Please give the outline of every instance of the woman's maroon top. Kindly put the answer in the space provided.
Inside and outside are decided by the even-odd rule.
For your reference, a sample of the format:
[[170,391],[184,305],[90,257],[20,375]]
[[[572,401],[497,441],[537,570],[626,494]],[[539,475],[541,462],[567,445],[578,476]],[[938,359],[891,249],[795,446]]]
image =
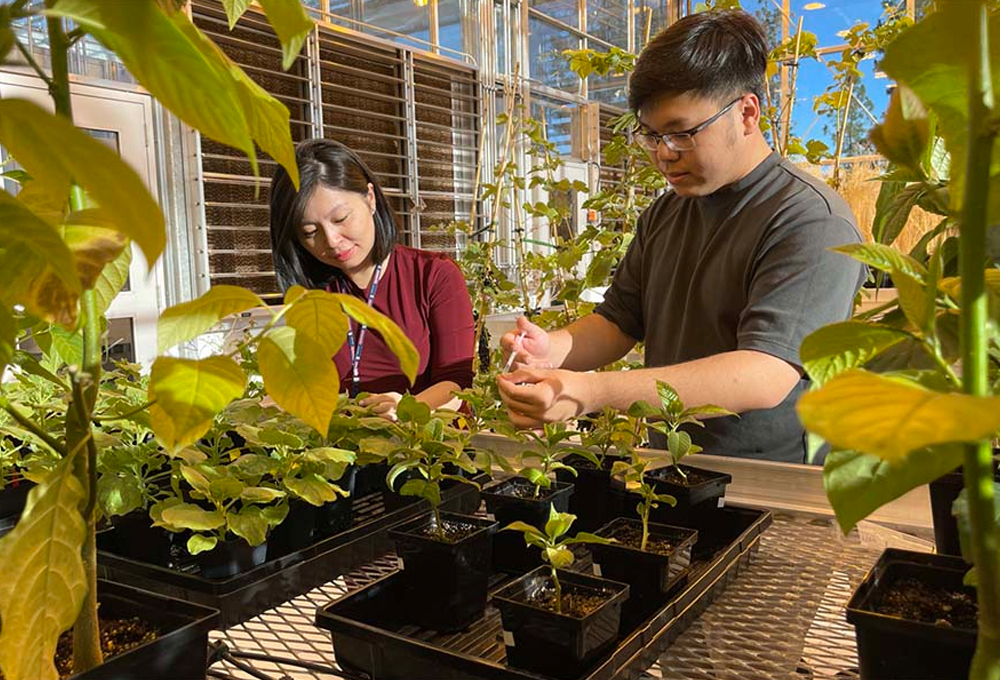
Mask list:
[[[394,321],[414,344],[420,357],[416,381],[412,388],[402,373],[398,360],[375,329],[368,328],[359,367],[360,391],[373,393],[394,392],[416,394],[438,382],[453,381],[463,388],[471,386],[473,379],[474,321],[466,283],[458,266],[447,255],[397,245],[392,252],[377,289],[373,307]],[[341,390],[346,392],[351,380],[350,349],[346,340],[334,358],[340,377]],[[365,301],[368,291],[359,288],[346,277],[340,276],[331,281],[327,290],[349,294]],[[358,325],[352,320],[350,329],[357,335]]]

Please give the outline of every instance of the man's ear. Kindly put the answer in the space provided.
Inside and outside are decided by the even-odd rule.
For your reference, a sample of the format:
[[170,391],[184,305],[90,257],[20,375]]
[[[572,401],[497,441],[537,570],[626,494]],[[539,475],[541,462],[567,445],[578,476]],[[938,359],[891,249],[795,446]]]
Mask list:
[[761,104],[758,98],[755,94],[746,94],[738,105],[741,117],[744,135],[750,135],[759,130],[760,121],[762,114]]

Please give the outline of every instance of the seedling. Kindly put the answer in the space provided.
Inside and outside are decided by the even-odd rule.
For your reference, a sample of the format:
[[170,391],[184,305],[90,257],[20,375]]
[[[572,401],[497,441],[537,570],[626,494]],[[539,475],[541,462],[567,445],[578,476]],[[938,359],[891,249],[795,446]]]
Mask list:
[[645,551],[647,545],[649,533],[648,527],[651,510],[658,508],[660,503],[666,503],[672,507],[676,505],[676,498],[668,494],[658,494],[654,485],[649,483],[645,477],[645,471],[649,464],[653,463],[656,459],[641,459],[637,453],[633,452],[631,463],[616,461],[612,468],[612,475],[616,476],[620,475],[624,478],[627,490],[639,496],[641,500],[636,507],[636,511],[642,522],[642,537],[640,550]]
[[640,436],[642,418],[607,407],[596,415],[588,416],[580,419],[590,424],[588,429],[581,432],[581,447],[574,448],[574,452],[601,469],[607,456],[613,451],[624,457],[631,455]]
[[[539,496],[541,488],[550,488],[552,481],[549,474],[559,469],[567,469],[574,477],[578,475],[575,469],[557,460],[556,456],[563,452],[562,442],[578,433],[567,429],[566,423],[545,423],[542,434],[529,430],[523,433],[536,442],[538,448],[525,450],[521,454],[522,469],[518,473],[535,485],[534,495],[535,499]],[[540,467],[525,466],[523,461],[530,458],[538,460]]]
[[550,503],[550,514],[543,531],[522,521],[513,522],[501,530],[520,531],[524,536],[527,545],[540,548],[543,561],[549,564],[555,591],[556,613],[562,613],[562,592],[557,570],[567,568],[575,562],[575,556],[568,546],[581,543],[600,544],[608,544],[616,541],[585,532],[579,532],[575,537],[561,538],[567,534],[576,518],[574,514],[558,512]]

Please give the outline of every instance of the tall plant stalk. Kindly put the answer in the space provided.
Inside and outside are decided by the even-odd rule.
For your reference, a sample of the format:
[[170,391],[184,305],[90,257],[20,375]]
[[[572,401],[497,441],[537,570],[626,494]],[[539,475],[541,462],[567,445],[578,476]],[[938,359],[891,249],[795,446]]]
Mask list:
[[[989,395],[987,337],[988,312],[984,276],[984,261],[990,185],[990,168],[992,149],[996,133],[991,124],[991,112],[994,106],[987,24],[987,7],[979,1],[969,9],[975,16],[969,16],[970,38],[974,41],[969,86],[969,135],[967,149],[966,181],[960,240],[960,271],[961,275],[963,384],[968,395],[983,396]],[[965,446],[964,473],[969,505],[973,558],[977,573],[979,614],[977,647],[970,674],[976,680],[1000,680],[1000,537],[994,526],[994,499],[991,446],[987,440]]]
[[[77,452],[76,472],[86,493],[85,505],[82,512],[86,527],[82,553],[87,590],[81,611],[74,625],[73,650],[74,671],[79,673],[103,664],[98,621],[96,524],[97,496],[97,452],[91,429],[91,420],[95,403],[101,368],[100,326],[95,291],[89,288],[81,294],[81,308],[85,318],[83,332],[83,367],[72,375],[73,391],[70,411],[67,415],[67,450]],[[68,72],[68,52],[70,44],[60,19],[51,17],[46,19],[50,48],[52,75],[49,86],[57,114],[73,121],[72,105]],[[69,205],[72,212],[85,209],[85,197],[81,188],[74,184],[70,190]],[[47,0],[47,7],[54,4],[53,0]]]
[[856,77],[851,77],[847,90],[846,101],[841,112],[838,129],[836,147],[834,155],[834,165],[832,181],[834,187],[839,189],[840,173],[840,167],[841,163],[844,139],[849,121],[849,116],[853,93],[856,81]]

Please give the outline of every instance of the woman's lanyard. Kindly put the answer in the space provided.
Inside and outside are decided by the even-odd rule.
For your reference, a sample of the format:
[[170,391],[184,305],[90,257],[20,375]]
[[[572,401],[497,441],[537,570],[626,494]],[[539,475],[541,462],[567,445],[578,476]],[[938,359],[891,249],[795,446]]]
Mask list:
[[[352,379],[349,389],[349,396],[353,398],[358,395],[360,378],[359,369],[368,325],[361,325],[356,339],[355,337],[349,319],[347,336],[350,352]],[[382,264],[380,262],[375,268],[373,278],[367,296],[367,304],[371,307],[374,301],[379,283]],[[338,289],[341,283],[338,279]]]

